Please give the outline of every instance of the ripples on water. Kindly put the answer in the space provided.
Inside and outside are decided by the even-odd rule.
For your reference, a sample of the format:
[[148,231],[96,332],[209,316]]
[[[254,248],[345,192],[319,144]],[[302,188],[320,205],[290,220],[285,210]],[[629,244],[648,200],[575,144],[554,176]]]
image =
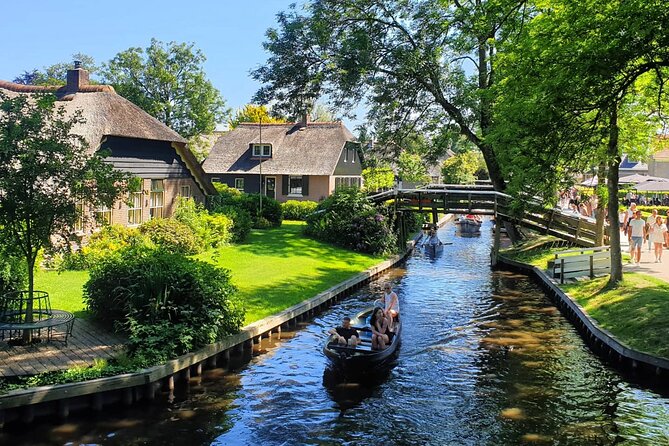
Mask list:
[[391,371],[363,382],[349,382],[329,369],[321,351],[325,331],[346,315],[353,315],[379,296],[383,280],[373,284],[320,316],[278,347],[267,346],[268,353],[256,357],[236,374],[224,374],[219,370],[208,371],[202,383],[194,385],[171,406],[152,405],[109,416],[99,423],[66,424],[55,428],[42,427],[31,436],[0,437],[27,444],[61,444],[70,441],[115,445],[148,444],[283,445],[493,445],[538,444],[574,445],[589,444],[669,444],[669,400],[626,383],[590,353],[574,330],[528,277],[506,272],[489,271],[490,236],[487,222],[480,238],[455,238],[452,225],[440,230],[442,240],[452,241],[436,259],[416,253],[402,269],[395,270],[384,279],[394,282],[399,295],[404,326],[399,357]]

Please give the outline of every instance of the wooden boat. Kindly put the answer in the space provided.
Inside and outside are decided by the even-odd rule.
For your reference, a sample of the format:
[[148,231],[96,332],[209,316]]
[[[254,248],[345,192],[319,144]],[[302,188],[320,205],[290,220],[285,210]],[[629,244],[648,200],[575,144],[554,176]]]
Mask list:
[[468,234],[479,233],[481,226],[482,222],[480,218],[474,215],[468,214],[468,215],[459,217],[455,222],[457,230],[461,233]]
[[426,253],[431,254],[437,254],[442,251],[444,245],[437,235],[429,236],[427,240],[423,244]]
[[377,369],[390,362],[400,343],[401,329],[402,325],[400,321],[395,322],[395,333],[389,345],[384,350],[373,350],[371,342],[372,333],[369,327],[369,319],[375,307],[371,307],[364,310],[351,320],[351,325],[357,329],[361,336],[362,343],[355,347],[344,346],[334,342],[334,336],[329,336],[323,348],[323,352],[328,359],[332,362],[334,366],[349,374],[364,374]]

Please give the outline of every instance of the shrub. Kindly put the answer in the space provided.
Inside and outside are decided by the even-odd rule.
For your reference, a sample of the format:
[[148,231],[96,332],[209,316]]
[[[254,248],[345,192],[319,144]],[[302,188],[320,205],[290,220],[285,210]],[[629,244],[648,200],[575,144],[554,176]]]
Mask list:
[[157,246],[161,249],[170,253],[177,253],[187,255],[195,254],[202,251],[203,247],[202,243],[188,225],[171,218],[160,218],[150,220],[142,224],[139,229],[141,233],[145,235]]
[[26,261],[20,257],[16,255],[9,254],[0,249],[0,298],[6,293],[17,291],[24,289],[27,283],[27,270]]
[[378,211],[367,199],[364,193],[357,188],[341,188],[318,205],[317,210],[307,218],[307,224],[306,233],[318,239],[361,252],[379,255],[389,254],[396,249],[397,239],[393,231],[393,224],[392,219]]
[[223,215],[232,220],[231,235],[232,241],[238,243],[244,241],[250,232],[252,225],[252,220],[250,214],[244,209],[231,205],[221,205],[212,210],[212,215]]
[[230,282],[229,272],[207,263],[191,259],[181,254],[176,254],[154,249],[134,250],[130,252],[123,251],[122,255],[110,257],[91,269],[89,281],[84,285],[84,299],[93,316],[97,319],[128,335],[130,340],[129,347],[133,354],[145,356],[149,360],[165,360],[215,341],[225,335],[237,332],[243,323],[244,312],[234,296],[235,288]]
[[276,227],[280,226],[283,219],[282,209],[278,201],[269,197],[262,196],[262,215],[260,215],[260,198],[259,194],[247,194],[224,185],[216,185],[219,194],[210,198],[209,205],[209,210],[217,214],[221,208],[230,206],[240,208],[248,212],[252,222],[252,227],[257,227],[258,219],[263,217]]
[[178,221],[188,226],[198,239],[201,246],[210,247],[217,247],[230,242],[233,238],[233,219],[223,214],[211,214],[201,205],[190,199],[179,198],[173,218]]
[[283,217],[288,220],[300,220],[304,221],[308,216],[316,210],[318,203],[313,201],[305,201],[289,200],[281,204],[282,211],[283,213]]
[[120,250],[131,246],[138,247],[144,247],[151,246],[152,242],[135,228],[129,228],[118,225],[108,225],[103,227],[97,232],[91,235],[83,246],[78,251],[72,251],[68,250],[64,252],[58,268],[65,270],[85,270],[99,263],[107,256],[114,255]]

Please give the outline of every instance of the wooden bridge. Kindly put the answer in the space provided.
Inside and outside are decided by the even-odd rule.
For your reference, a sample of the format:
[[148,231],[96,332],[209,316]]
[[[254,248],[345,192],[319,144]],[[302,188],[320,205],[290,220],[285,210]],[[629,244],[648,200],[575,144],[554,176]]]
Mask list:
[[548,209],[537,201],[531,199],[526,202],[524,211],[520,216],[512,211],[512,196],[495,191],[492,186],[471,185],[432,184],[420,189],[395,189],[379,193],[369,197],[371,201],[378,204],[393,201],[396,212],[411,212],[430,213],[435,221],[438,213],[487,215],[494,216],[497,221],[505,220],[517,225],[566,240],[577,245],[589,247],[596,245],[596,226],[593,219],[565,212],[559,209]]

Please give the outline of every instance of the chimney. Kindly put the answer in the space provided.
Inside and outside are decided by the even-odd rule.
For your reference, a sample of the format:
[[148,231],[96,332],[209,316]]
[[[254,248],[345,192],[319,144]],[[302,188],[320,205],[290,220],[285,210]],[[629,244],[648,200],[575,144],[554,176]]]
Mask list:
[[67,70],[67,82],[66,89],[68,93],[75,93],[79,91],[81,87],[85,86],[89,84],[89,72],[83,68],[81,61],[74,61],[74,69]]
[[303,114],[299,124],[300,130],[305,130],[308,126],[310,119],[309,112],[307,111],[306,110]]

